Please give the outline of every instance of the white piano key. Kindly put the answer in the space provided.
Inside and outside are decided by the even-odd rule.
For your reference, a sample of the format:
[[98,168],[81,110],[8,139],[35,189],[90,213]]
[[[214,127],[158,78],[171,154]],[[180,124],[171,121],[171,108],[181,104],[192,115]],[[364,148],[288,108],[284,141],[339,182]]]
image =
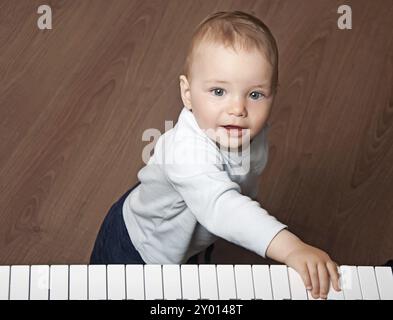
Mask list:
[[33,265],[30,269],[30,300],[49,300],[49,265]]
[[69,300],[88,300],[88,265],[70,265],[69,270]]
[[162,274],[162,265],[154,264],[145,264],[144,267],[145,292],[145,296],[146,300],[148,300],[163,299],[163,295]]
[[8,266],[0,266],[0,300],[8,300],[9,298],[9,294],[10,276],[10,267]]
[[68,289],[69,283],[68,265],[52,265],[50,268],[50,300],[68,300]]
[[108,300],[125,300],[126,296],[125,272],[125,266],[121,264],[117,264],[115,265],[107,265],[107,290]]
[[171,264],[166,264],[162,266],[163,279],[164,299],[171,300],[182,299],[180,269],[179,265]]
[[340,291],[336,291],[330,283],[330,285],[329,292],[327,298],[329,300],[345,300],[344,295],[344,293],[342,287],[342,282],[340,277]]
[[219,300],[224,300],[237,299],[236,288],[235,280],[234,269],[233,265],[217,265],[217,274],[218,290]]
[[269,266],[267,265],[253,265],[252,267],[254,283],[255,297],[257,299],[267,300],[271,300],[273,299],[270,275]]
[[181,264],[181,275],[182,289],[183,299],[195,300],[200,299],[199,273],[199,270],[198,265],[187,264],[183,264],[182,266]]
[[234,269],[235,273],[237,296],[238,299],[246,300],[250,300],[255,299],[254,289],[253,284],[252,272],[251,265],[235,265]]
[[88,300],[107,300],[107,294],[106,265],[89,265],[88,270],[89,274],[88,275]]
[[126,296],[128,300],[145,300],[144,275],[143,264],[132,264],[130,265],[126,265]]
[[271,265],[270,267],[270,271],[273,293],[274,300],[282,300],[291,299],[291,297],[288,278],[287,267],[286,265]]
[[294,269],[290,267],[288,267],[288,273],[289,281],[291,296],[292,300],[307,300],[308,298],[307,291],[305,287],[304,283],[301,277],[298,272]]
[[216,300],[218,300],[217,275],[216,277],[216,267],[215,265],[205,264],[200,264],[199,267],[199,273],[200,287],[201,299]]
[[343,279],[340,270],[339,266],[338,268],[339,276],[339,286],[340,290],[338,291],[335,290],[331,282],[330,282],[328,295],[327,296],[327,300],[345,300],[344,296],[343,285]]
[[389,267],[384,267],[378,266],[376,267],[375,268],[375,272],[378,285],[379,293],[381,300],[393,300],[393,278],[392,269]]
[[25,265],[18,265],[16,266],[11,266],[10,285],[10,300],[29,300],[30,271],[30,267]]
[[342,279],[342,288],[344,292],[344,296],[345,300],[362,300],[362,295],[356,266],[342,265],[344,266],[340,266],[340,271]]
[[357,269],[358,269],[358,273],[360,284],[362,295],[364,300],[379,300],[380,298],[379,296],[377,283],[375,275],[374,268],[371,266],[358,266]]

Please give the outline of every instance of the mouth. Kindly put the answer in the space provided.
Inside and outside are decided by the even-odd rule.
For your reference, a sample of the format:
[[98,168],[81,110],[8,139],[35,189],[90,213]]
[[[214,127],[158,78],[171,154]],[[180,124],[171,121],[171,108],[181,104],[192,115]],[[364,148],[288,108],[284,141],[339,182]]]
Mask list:
[[231,136],[242,136],[244,131],[245,131],[245,128],[237,126],[230,125],[222,126],[224,128],[225,128],[230,135]]
[[229,125],[225,125],[227,126],[222,126],[229,129],[241,129],[239,130],[244,129],[246,128],[244,128],[239,126]]

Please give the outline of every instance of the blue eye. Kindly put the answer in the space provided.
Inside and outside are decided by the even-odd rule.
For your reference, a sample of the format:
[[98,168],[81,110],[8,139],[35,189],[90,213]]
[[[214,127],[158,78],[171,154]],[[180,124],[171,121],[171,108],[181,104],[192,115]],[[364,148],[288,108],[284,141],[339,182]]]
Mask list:
[[[209,91],[213,92],[217,92],[218,91],[223,92],[223,89],[219,88],[215,88]],[[219,94],[218,96],[223,96]]]
[[[214,88],[209,91],[214,93],[214,94],[216,96],[222,96],[224,92],[224,89],[218,88]],[[261,98],[266,96],[263,93],[255,91],[254,90],[251,94],[251,95],[256,94],[256,96],[254,95],[252,99],[254,100],[258,100],[258,98]],[[215,94],[216,93],[218,93],[219,94]]]
[[[252,94],[255,93],[259,95],[259,96],[256,97],[264,97],[264,94],[259,92],[253,91],[255,92],[250,93]],[[256,99],[252,99],[254,100],[258,100],[258,98]]]

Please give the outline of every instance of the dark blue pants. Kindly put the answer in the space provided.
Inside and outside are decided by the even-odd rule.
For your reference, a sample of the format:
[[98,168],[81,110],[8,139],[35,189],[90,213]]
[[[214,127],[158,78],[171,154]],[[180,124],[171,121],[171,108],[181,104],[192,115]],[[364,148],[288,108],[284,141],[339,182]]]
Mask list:
[[[134,246],[130,238],[126,228],[122,212],[123,203],[130,192],[140,184],[140,180],[139,182],[130,189],[116,202],[112,205],[103,222],[98,233],[90,259],[90,264],[146,264]],[[198,264],[198,254],[189,258],[186,264]],[[206,250],[205,260],[209,260],[213,245]]]
[[123,203],[131,191],[141,183],[139,182],[129,190],[116,202],[112,205],[103,222],[98,233],[90,259],[90,264],[145,264],[145,263],[139,253],[134,246],[129,236],[124,220],[122,212]]

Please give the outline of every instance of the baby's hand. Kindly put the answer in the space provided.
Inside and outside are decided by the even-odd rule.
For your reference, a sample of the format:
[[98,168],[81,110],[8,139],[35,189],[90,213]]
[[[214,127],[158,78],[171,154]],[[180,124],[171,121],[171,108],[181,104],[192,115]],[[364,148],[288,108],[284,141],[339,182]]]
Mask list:
[[339,274],[337,264],[333,261],[331,259],[327,253],[319,249],[302,242],[299,246],[290,252],[285,259],[284,263],[297,271],[303,280],[307,290],[312,290],[311,293],[314,299],[321,298],[326,300],[329,290],[330,278],[334,289],[340,292],[339,281]]

